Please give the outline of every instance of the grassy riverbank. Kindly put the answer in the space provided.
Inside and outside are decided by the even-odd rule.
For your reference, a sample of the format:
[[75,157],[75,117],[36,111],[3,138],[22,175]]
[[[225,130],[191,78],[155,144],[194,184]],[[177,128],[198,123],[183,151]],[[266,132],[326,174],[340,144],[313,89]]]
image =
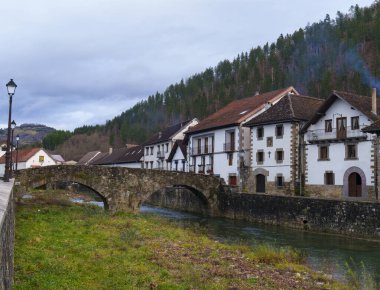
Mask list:
[[16,224],[15,271],[15,289],[226,289],[230,287],[238,289],[347,289],[341,285],[328,280],[323,275],[314,273],[302,264],[301,257],[296,251],[288,249],[275,249],[264,245],[254,249],[240,245],[228,245],[214,241],[198,228],[190,229],[183,229],[168,221],[154,216],[125,214],[111,215],[95,207],[72,205],[65,204],[64,206],[42,204],[38,205],[25,204],[17,206]]

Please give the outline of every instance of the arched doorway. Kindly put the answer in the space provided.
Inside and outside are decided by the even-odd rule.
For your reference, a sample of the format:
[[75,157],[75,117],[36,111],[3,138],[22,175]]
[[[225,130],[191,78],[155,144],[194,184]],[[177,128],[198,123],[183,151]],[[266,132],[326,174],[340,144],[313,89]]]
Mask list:
[[259,193],[265,193],[266,178],[265,175],[261,174],[257,174],[256,177],[256,192]]
[[368,189],[367,185],[366,176],[364,172],[361,168],[355,166],[347,169],[343,177],[343,197],[364,199],[368,198]]
[[362,195],[362,179],[360,175],[358,173],[354,172],[350,174],[348,180],[348,196],[351,197],[361,197]]

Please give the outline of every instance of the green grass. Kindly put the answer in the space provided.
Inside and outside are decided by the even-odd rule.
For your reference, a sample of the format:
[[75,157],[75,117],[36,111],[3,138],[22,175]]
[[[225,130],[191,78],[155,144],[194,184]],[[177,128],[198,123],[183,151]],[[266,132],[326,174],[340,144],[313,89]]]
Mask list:
[[228,245],[212,240],[204,233],[178,227],[173,223],[154,216],[126,214],[111,215],[95,207],[83,206],[31,205],[17,205],[16,222],[15,270],[15,282],[14,289],[225,289],[232,287],[239,289],[303,289],[316,289],[324,287],[331,289],[344,287],[312,272],[302,264],[298,253],[290,249],[280,249],[263,246],[253,249],[243,245]]

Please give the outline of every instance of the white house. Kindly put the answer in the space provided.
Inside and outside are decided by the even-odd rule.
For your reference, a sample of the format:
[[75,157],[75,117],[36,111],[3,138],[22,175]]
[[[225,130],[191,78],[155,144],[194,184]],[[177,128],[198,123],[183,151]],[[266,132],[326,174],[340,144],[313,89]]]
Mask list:
[[287,88],[278,90],[234,101],[213,114],[209,116],[190,129],[187,134],[189,137],[189,153],[190,170],[197,173],[218,175],[226,181],[230,186],[237,186],[241,185],[241,169],[245,169],[250,163],[250,129],[242,126],[247,122],[264,111],[289,93],[298,93],[292,86]]
[[130,147],[126,147],[118,149],[111,150],[108,154],[103,155],[102,157],[91,162],[89,165],[93,165],[114,166],[119,167],[138,168],[142,168],[143,152],[143,146],[132,146]]
[[299,132],[303,125],[312,118],[315,112],[323,102],[323,100],[310,97],[292,94],[288,94],[264,112],[244,125],[251,128],[251,160],[250,164],[252,169],[250,181],[247,185],[250,192],[281,194],[294,194],[299,180],[299,163],[300,159],[299,150]]
[[317,111],[314,116],[303,128],[305,143],[305,158],[300,168],[304,171],[305,193],[311,195],[319,195],[338,198],[343,197],[368,199],[374,197],[375,187],[374,181],[376,173],[373,167],[374,144],[372,135],[361,130],[378,120],[379,105],[377,107],[376,91],[372,97],[356,95],[344,92],[335,91]]
[[143,160],[144,164],[144,168],[148,169],[152,169],[171,170],[171,162],[168,162],[167,160],[174,145],[177,140],[183,140],[188,129],[198,124],[198,120],[195,117],[194,119],[176,124],[167,128],[166,129],[155,134],[144,144],[144,155]]
[[170,165],[170,170],[177,171],[188,171],[187,160],[187,138],[183,139],[185,140],[177,140],[174,144],[167,160],[167,161]]
[[[16,165],[16,158],[17,160],[17,168],[18,170],[22,169],[45,166],[56,165],[55,161],[44,149],[40,148],[33,148],[29,149],[24,149],[12,152],[12,159],[15,169]],[[3,175],[5,170],[5,156],[0,156],[0,175]]]

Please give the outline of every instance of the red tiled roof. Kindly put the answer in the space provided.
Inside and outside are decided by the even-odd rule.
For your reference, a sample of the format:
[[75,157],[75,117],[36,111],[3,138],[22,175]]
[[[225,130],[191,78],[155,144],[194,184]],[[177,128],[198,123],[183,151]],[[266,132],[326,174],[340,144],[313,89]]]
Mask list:
[[221,128],[234,125],[237,125],[246,120],[264,107],[266,103],[275,101],[280,98],[291,92],[298,93],[292,86],[287,88],[281,89],[246,98],[239,100],[234,101],[229,104],[203,120],[197,125],[189,129],[188,133],[195,133],[205,131],[212,129]]
[[274,105],[267,110],[251,120],[244,125],[249,127],[258,125],[267,124],[297,120],[300,121],[306,121],[310,120],[313,116],[316,110],[320,107],[324,100],[321,99],[305,96],[290,94],[284,97]]
[[[29,149],[24,149],[18,150],[18,152],[17,156],[18,162],[25,162],[35,155],[38,151],[43,150],[42,148],[31,148]],[[16,159],[16,150],[13,150],[12,153],[12,159],[15,163]],[[0,157],[0,164],[5,164],[5,155],[4,155]]]

